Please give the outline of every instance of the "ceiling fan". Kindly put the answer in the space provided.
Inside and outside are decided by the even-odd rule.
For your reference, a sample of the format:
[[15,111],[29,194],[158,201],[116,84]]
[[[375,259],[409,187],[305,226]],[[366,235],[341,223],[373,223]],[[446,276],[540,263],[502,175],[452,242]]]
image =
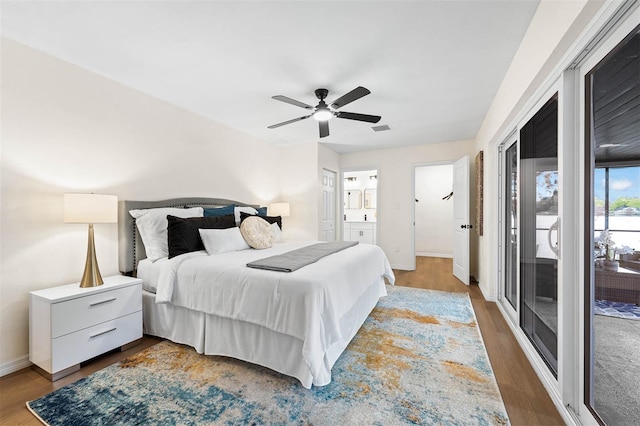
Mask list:
[[276,95],[271,98],[300,107],[312,111],[311,114],[269,126],[269,130],[285,125],[306,119],[313,116],[319,123],[319,127],[320,139],[329,136],[329,129],[328,120],[334,117],[345,119],[376,123],[380,121],[381,116],[363,114],[340,111],[336,111],[340,108],[371,93],[368,89],[359,86],[328,105],[324,100],[330,92],[326,89],[321,88],[315,90],[315,95],[320,101],[315,107],[282,95]]

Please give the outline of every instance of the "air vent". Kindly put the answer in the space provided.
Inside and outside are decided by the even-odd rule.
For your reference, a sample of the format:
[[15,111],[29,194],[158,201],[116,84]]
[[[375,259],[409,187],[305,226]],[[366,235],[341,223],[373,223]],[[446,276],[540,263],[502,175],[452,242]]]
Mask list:
[[385,124],[386,125],[372,126],[371,128],[374,132],[378,132],[391,130],[390,126]]

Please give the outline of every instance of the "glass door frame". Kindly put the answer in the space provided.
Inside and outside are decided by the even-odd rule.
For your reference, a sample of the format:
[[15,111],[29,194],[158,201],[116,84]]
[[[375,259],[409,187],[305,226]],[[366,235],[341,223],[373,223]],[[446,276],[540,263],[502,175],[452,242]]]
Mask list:
[[[567,185],[565,175],[574,171],[565,169],[566,158],[576,158],[564,153],[568,149],[573,149],[566,142],[565,126],[563,126],[566,93],[564,81],[561,77],[547,87],[527,109],[525,114],[519,117],[516,127],[498,147],[499,168],[498,179],[499,191],[498,204],[500,230],[499,237],[499,265],[498,269],[499,277],[498,305],[505,316],[510,319],[510,325],[515,336],[548,392],[554,395],[554,400],[560,400],[564,379],[561,372],[566,364],[565,355],[567,347],[564,341],[565,325],[563,311],[560,307],[566,304],[566,296],[563,291],[562,281],[565,277],[563,272],[570,268],[563,267],[567,247],[564,243],[568,227],[560,226],[558,232],[559,252],[558,265],[558,318],[557,347],[558,377],[556,378],[522,329],[520,315],[520,250],[518,250],[517,273],[518,280],[517,291],[518,300],[516,304],[518,307],[515,311],[505,296],[505,246],[504,242],[505,232],[504,227],[506,222],[504,216],[505,208],[504,204],[505,200],[504,185],[506,163],[504,157],[507,148],[516,143],[520,153],[520,131],[552,97],[557,96],[558,104],[558,174],[559,178],[558,189],[560,195],[558,201],[558,216],[561,225],[566,214],[566,206],[572,204],[565,199],[573,193],[566,191]],[[522,176],[520,168],[520,154],[518,154],[518,183]],[[520,192],[517,202],[517,211],[520,216]],[[519,228],[517,234],[518,245],[522,244]],[[572,97],[568,100],[572,104]]]
[[[603,424],[592,404],[591,385],[587,380],[590,376],[588,371],[593,364],[593,336],[592,319],[595,277],[592,265],[594,237],[591,192],[592,187],[591,168],[593,156],[591,141],[587,140],[592,134],[586,127],[591,124],[588,115],[592,109],[587,104],[587,76],[602,61],[640,24],[640,7],[637,3],[634,10],[622,17],[578,65],[575,72],[576,88],[580,114],[578,114],[579,177],[577,186],[580,200],[578,205],[582,206],[583,214],[577,215],[581,231],[577,236],[579,247],[577,263],[579,283],[589,283],[578,287],[579,323],[577,329],[578,336],[582,337],[582,343],[578,349],[579,368],[577,380],[578,384],[577,401],[578,414],[583,424],[596,425]],[[588,405],[586,401],[587,397],[591,398]],[[592,220],[586,220],[587,213]]]
[[[546,100],[542,106],[534,108],[533,116],[521,124],[520,131],[519,160],[519,207],[518,215],[521,238],[518,242],[520,270],[519,280],[520,294],[520,326],[545,362],[554,377],[558,376],[558,351],[561,325],[559,321],[560,305],[561,301],[558,295],[561,284],[560,275],[561,248],[561,219],[560,201],[565,195],[562,190],[565,171],[561,164],[561,130],[559,124],[560,95],[557,91]],[[555,312],[556,326],[553,330],[553,314],[540,307],[548,304]],[[555,230],[557,244],[552,244],[552,235]],[[540,207],[543,199],[547,200],[547,205]],[[544,297],[552,298],[552,302],[543,301]],[[558,204],[553,207],[555,197]],[[541,131],[548,136],[541,137]],[[546,196],[541,198],[540,190]],[[554,292],[557,298],[553,302]],[[551,144],[552,136],[556,138]]]
[[[515,306],[507,299],[506,290],[506,266],[507,246],[506,242],[507,232],[506,226],[507,222],[505,217],[507,198],[506,190],[507,168],[506,154],[509,149],[514,146],[519,150],[519,133],[518,129],[514,129],[504,140],[498,147],[498,157],[499,161],[498,178],[499,225],[499,261],[498,272],[499,276],[498,299],[498,303],[514,324],[519,326],[520,310],[520,289],[518,276],[520,276],[519,250],[517,250],[515,266],[516,285],[516,297]],[[516,239],[519,245],[520,239],[520,229],[519,224],[517,224]],[[520,199],[519,192],[516,201],[516,212],[520,211]],[[516,156],[516,168],[519,174],[520,168],[520,162],[519,155]]]

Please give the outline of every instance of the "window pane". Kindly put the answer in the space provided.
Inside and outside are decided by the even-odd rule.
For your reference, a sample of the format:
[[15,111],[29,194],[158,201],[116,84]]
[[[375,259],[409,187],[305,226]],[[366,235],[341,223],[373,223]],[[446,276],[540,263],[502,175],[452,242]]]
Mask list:
[[588,127],[587,152],[591,152],[592,163],[587,166],[591,169],[590,197],[593,216],[584,218],[593,231],[594,245],[586,247],[585,260],[587,267],[587,288],[585,292],[590,313],[585,318],[585,345],[589,358],[585,375],[585,403],[593,407],[604,423],[612,425],[625,424],[640,424],[640,411],[638,407],[640,392],[639,318],[635,318],[640,300],[640,252],[631,249],[640,250],[640,33],[638,28],[587,75],[587,109]]
[[520,131],[520,287],[521,301],[520,305],[521,327],[547,364],[552,374],[557,375],[557,341],[558,319],[557,293],[558,279],[558,228],[558,185],[559,181],[558,166],[558,101],[555,95]]

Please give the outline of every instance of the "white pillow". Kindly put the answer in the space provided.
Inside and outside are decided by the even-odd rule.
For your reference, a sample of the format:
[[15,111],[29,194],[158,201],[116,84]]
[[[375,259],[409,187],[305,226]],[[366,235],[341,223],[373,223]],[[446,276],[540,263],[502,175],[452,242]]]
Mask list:
[[198,217],[203,217],[203,207],[195,207],[193,208],[160,208],[129,210],[130,215],[136,219],[136,225],[139,231],[144,244],[147,257],[153,262],[164,257],[168,257],[167,228],[168,227],[167,214],[181,218]]
[[209,255],[212,255],[241,250],[249,249],[250,247],[243,237],[238,227],[222,229],[198,229],[205,248]]
[[272,223],[271,226],[272,229],[274,234],[275,234],[275,242],[278,243],[286,241],[284,239],[284,238],[283,234],[280,228],[277,224],[278,223]]
[[243,212],[252,215],[256,215],[259,213],[258,212],[255,208],[251,207],[240,207],[236,206],[234,209],[234,212],[236,224],[238,226],[240,225],[241,219],[240,213]]

